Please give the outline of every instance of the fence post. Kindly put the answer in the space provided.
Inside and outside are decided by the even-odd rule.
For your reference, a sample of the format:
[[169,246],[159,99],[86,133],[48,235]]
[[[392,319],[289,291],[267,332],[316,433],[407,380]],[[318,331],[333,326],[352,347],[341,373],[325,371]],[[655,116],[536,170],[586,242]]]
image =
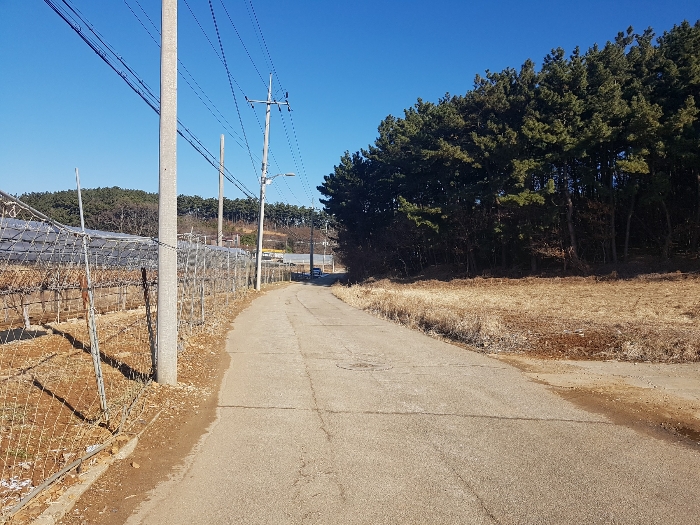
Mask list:
[[25,294],[20,294],[20,301],[24,322],[24,326],[25,330],[29,330],[31,325],[28,312],[28,307],[27,298]]
[[206,235],[204,239],[203,254],[203,264],[202,281],[201,304],[201,324],[204,325],[205,321],[205,300],[206,290],[207,276],[206,269],[207,271],[206,257],[208,249],[206,243]]
[[205,321],[205,281],[203,278],[201,285],[201,296],[200,300],[201,308],[201,324],[204,325]]
[[182,278],[182,291],[179,295],[179,311],[177,325],[179,330],[182,322],[186,288],[188,282],[189,270],[189,260],[191,241],[191,232],[189,235],[189,240],[186,246],[185,265],[185,269],[184,274]]
[[54,291],[55,304],[56,312],[56,323],[60,323],[61,298],[61,291],[57,289],[57,290]]
[[236,301],[237,295],[238,282],[237,281],[238,276],[237,274],[238,264],[238,260],[237,256],[234,262],[234,272],[233,285],[232,283],[233,289],[233,297],[234,301]]
[[192,288],[190,310],[190,319],[189,321],[190,329],[191,331],[194,320],[194,308],[195,296],[197,284],[196,277],[197,279],[197,269],[199,246],[199,237],[197,237],[197,243],[195,247],[194,269],[193,273]]
[[152,366],[152,373],[155,373],[157,369],[157,352],[151,316],[150,297],[149,288],[147,278],[146,268],[142,266],[141,272],[145,306],[146,310],[146,319],[151,352]]
[[90,347],[96,379],[101,408],[104,414],[105,420],[109,421],[109,415],[101,366],[99,346],[95,317],[95,308],[91,282],[87,238],[85,232],[83,211],[78,169],[76,167],[76,178],[78,190],[79,209],[81,221],[82,239],[85,267],[85,282],[87,289],[87,299],[88,303],[87,318],[90,340]]

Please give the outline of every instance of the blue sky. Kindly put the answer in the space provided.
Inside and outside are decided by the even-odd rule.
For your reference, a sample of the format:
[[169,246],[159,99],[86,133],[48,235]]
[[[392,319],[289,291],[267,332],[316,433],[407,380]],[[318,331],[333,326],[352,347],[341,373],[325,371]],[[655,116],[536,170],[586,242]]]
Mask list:
[[[249,155],[224,67],[189,10],[188,3],[209,39],[218,48],[208,0],[179,0],[179,58],[225,118],[226,129],[211,114],[183,80],[179,79],[179,115],[184,124],[217,156],[220,133],[226,134],[226,166],[251,192],[257,194],[263,138],[264,106],[246,106],[243,97],[262,99],[266,96],[266,78],[271,69],[267,50],[277,75],[272,89],[280,96],[286,90],[293,110],[291,117],[272,111],[270,174],[295,171],[296,178],[277,179],[268,189],[268,200],[307,205],[319,196],[315,188],[331,170],[345,150],[356,151],[375,140],[378,123],[389,114],[399,116],[419,98],[435,101],[446,93],[463,94],[471,88],[475,74],[520,66],[528,57],[538,64],[551,48],[562,46],[568,53],[577,45],[583,49],[606,42],[631,25],[639,32],[651,25],[659,34],[685,19],[693,23],[700,18],[700,1],[581,1],[574,2],[493,0],[488,2],[444,0],[422,1],[405,0],[299,1],[252,0],[265,42],[257,32],[248,0],[222,0],[244,44],[244,49],[219,0],[212,1],[231,74],[240,87],[235,87],[243,127],[254,160]],[[0,190],[13,193],[74,189],[74,168],[79,166],[83,187],[113,186],[158,191],[158,116],[41,0],[0,0]],[[129,5],[157,38],[145,14],[160,26],[160,0],[70,0],[154,91],[159,92],[159,49],[129,9]],[[218,192],[218,173],[180,138],[178,144],[178,192],[212,197]],[[227,182],[225,193],[229,198],[242,197],[242,193]]]

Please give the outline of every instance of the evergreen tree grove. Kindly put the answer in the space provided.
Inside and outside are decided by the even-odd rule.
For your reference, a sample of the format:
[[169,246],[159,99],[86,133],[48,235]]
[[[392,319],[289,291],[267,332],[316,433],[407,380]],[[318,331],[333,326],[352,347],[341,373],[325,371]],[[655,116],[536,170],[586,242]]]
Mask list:
[[447,95],[435,104],[420,99],[399,118],[390,116],[380,123],[375,143],[354,154],[346,152],[319,188],[326,211],[337,220],[340,253],[356,277],[391,271],[410,274],[434,264],[455,264],[471,274],[494,268],[535,270],[546,265],[581,271],[591,265],[623,262],[635,256],[652,256],[664,259],[677,255],[697,257],[700,242],[700,24],[684,22],[657,38],[650,28],[639,35],[630,28],[602,47],[595,45],[583,53],[577,48],[568,56],[558,48],[545,57],[539,72],[530,60],[519,68],[477,76],[472,89],[462,96]]

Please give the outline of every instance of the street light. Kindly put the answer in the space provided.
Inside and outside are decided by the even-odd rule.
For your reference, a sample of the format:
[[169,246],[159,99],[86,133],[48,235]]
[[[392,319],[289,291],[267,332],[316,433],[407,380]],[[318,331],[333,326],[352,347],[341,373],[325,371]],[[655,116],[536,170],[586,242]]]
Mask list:
[[265,195],[265,189],[276,177],[283,176],[291,177],[296,175],[292,173],[277,174],[271,177],[267,177],[264,172],[261,179],[260,201],[258,231],[257,243],[256,262],[256,273],[255,290],[260,291],[261,277],[262,251],[264,215]]
[[272,180],[277,177],[282,176],[284,176],[291,177],[296,175],[293,173],[285,173],[283,174],[277,174],[271,177],[267,177],[265,178],[265,182],[267,185],[271,184]]

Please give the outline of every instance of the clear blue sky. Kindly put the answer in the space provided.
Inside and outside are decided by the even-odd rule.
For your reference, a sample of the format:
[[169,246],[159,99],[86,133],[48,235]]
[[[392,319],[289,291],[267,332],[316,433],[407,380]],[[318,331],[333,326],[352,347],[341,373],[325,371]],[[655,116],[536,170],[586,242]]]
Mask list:
[[[700,20],[700,3],[696,0],[581,0],[576,2],[493,0],[488,2],[447,0],[419,1],[407,0],[299,1],[253,0],[253,5],[278,77],[294,110],[291,121],[273,112],[271,135],[272,160],[269,173],[295,171],[298,177],[276,180],[268,189],[268,200],[308,205],[324,175],[329,174],[345,150],[356,151],[375,140],[378,123],[389,114],[399,116],[419,98],[435,101],[447,92],[460,95],[471,89],[475,74],[520,66],[528,57],[538,64],[552,48],[562,46],[568,53],[577,45],[584,49],[611,39],[631,25],[639,32],[651,25],[659,34],[684,20]],[[80,168],[83,187],[113,186],[158,191],[158,116],[41,0],[0,0],[0,189],[12,193],[74,189],[74,167]],[[182,121],[217,156],[219,135],[226,134],[226,165],[253,193],[257,193],[263,137],[264,106],[253,109],[244,103],[243,94],[255,99],[266,98],[265,79],[271,67],[251,19],[249,0],[222,0],[258,70],[252,65],[219,0],[212,0],[231,73],[242,90],[235,87],[244,128],[255,159],[250,160],[224,68],[184,2],[179,0],[179,57],[240,138],[216,121],[183,80],[179,79],[179,114]],[[159,90],[159,49],[127,7],[131,6],[149,26],[138,4],[159,27],[161,0],[70,0],[157,94]],[[212,197],[218,192],[218,173],[181,138],[178,143],[178,192]],[[187,0],[212,43],[219,48],[207,0]],[[241,193],[227,182],[226,196],[241,197]]]

